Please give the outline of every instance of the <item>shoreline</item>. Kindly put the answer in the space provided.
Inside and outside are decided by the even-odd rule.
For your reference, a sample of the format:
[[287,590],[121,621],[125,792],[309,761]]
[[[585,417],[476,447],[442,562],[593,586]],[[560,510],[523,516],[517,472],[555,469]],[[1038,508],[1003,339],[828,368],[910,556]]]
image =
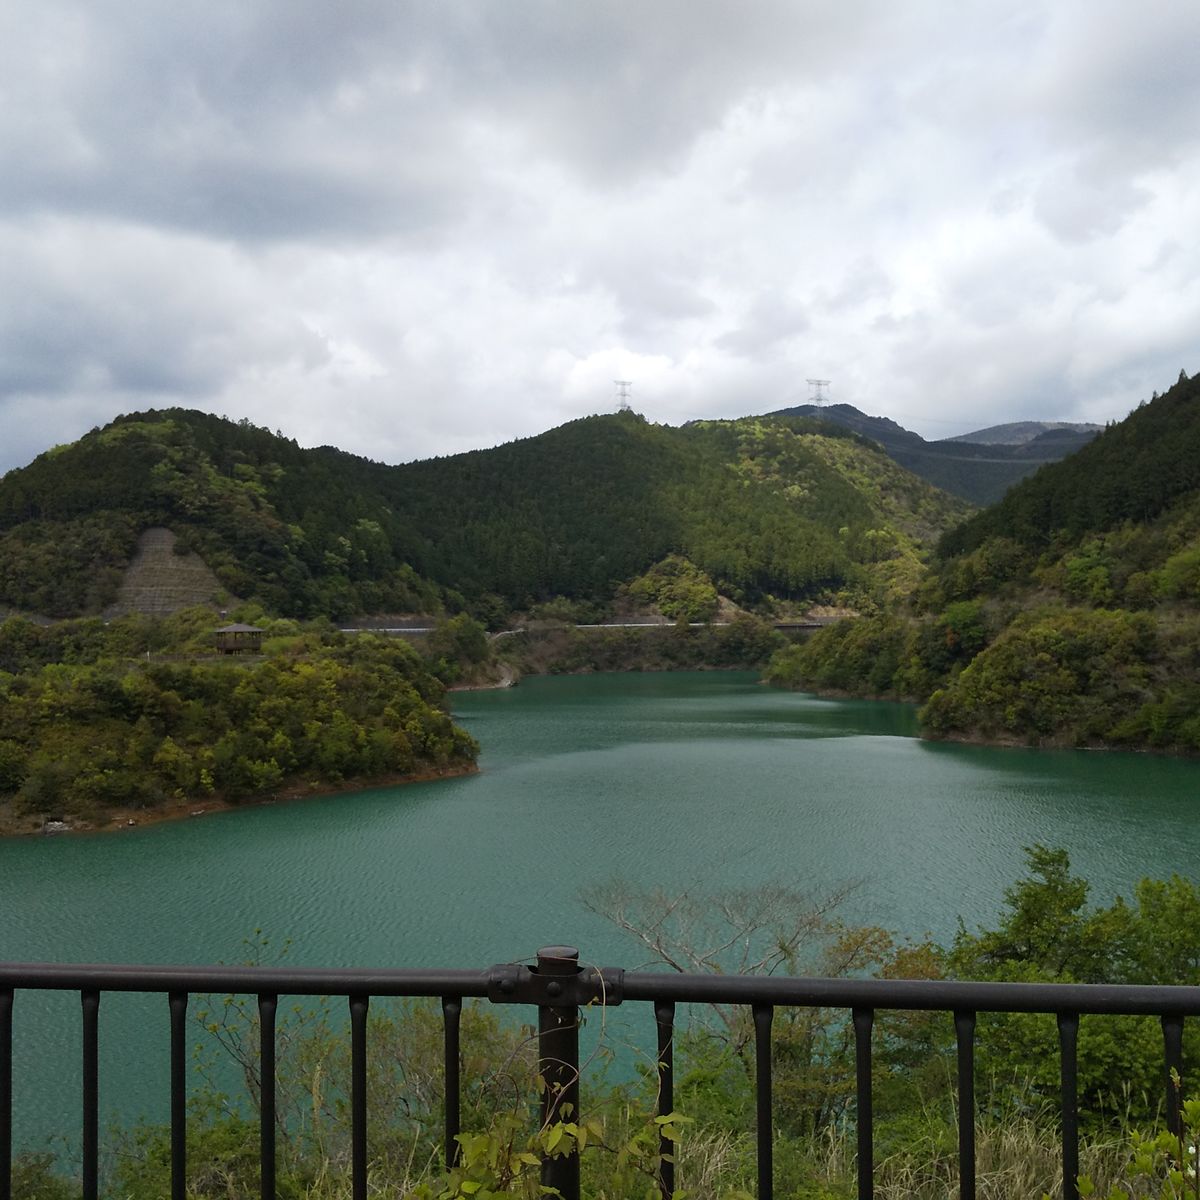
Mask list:
[[48,829],[46,821],[41,816],[19,817],[13,813],[9,803],[0,803],[0,839],[40,836],[69,836],[83,834],[110,833],[222,812],[385,787],[395,787],[480,773],[478,765],[472,763],[449,767],[430,767],[414,772],[314,784],[297,781],[286,784],[275,791],[249,796],[235,801],[216,796],[197,798],[172,798],[152,808],[116,807],[95,818],[67,824],[66,828]]
[[[1090,741],[1082,744],[1050,738],[1037,741],[1025,739],[1015,734],[988,734],[976,729],[933,733],[919,727],[915,739],[932,744],[940,743],[984,748],[1044,751],[1072,751],[1095,753],[1130,753],[1177,760],[1200,760],[1200,752],[1181,746],[1153,746],[1141,743],[1119,744],[1101,741]],[[832,700],[862,700],[919,707],[927,701],[867,693],[859,693],[838,689],[774,683],[764,677],[762,681],[764,685]]]

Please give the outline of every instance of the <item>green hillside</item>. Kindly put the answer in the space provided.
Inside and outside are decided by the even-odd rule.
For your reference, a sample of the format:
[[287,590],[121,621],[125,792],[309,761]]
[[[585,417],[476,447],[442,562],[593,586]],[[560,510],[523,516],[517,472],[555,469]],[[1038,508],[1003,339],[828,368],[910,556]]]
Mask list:
[[1200,376],[1190,379],[1182,371],[1178,382],[1166,394],[1135,410],[1127,419],[1109,427],[1070,458],[1019,484],[1000,502],[949,534],[940,547],[942,556],[954,556],[975,549],[992,537],[1007,537],[1030,549],[1042,550],[1055,542],[1066,545],[1090,533],[1107,532],[1128,522],[1149,523],[1178,502],[1191,498],[1200,487]]
[[96,612],[111,604],[142,531],[162,526],[174,532],[180,552],[197,551],[230,593],[291,616],[468,609],[489,620],[556,596],[600,604],[671,553],[686,556],[723,592],[748,605],[814,599],[848,591],[882,596],[910,585],[931,540],[968,511],[966,506],[938,493],[844,430],[804,420],[705,422],[679,429],[653,425],[630,412],[589,418],[497,448],[390,468],[328,447],[309,451],[268,430],[182,409],[126,416],[0,479],[0,606],[57,616]]
[[445,710],[445,688],[425,657],[399,639],[301,629],[294,621],[274,620],[264,654],[231,660],[212,651],[211,614],[201,607],[163,619],[128,617],[106,623],[94,618],[40,626],[13,617],[0,623],[0,834],[40,830],[49,819],[81,829],[106,824],[118,813],[142,821],[172,809],[179,816],[193,807],[336,790],[355,780],[396,782],[473,769],[477,746]]
[[774,659],[770,675],[783,684],[926,700],[921,716],[925,732],[933,736],[1042,744],[1141,746],[1191,753],[1200,751],[1200,379],[1181,375],[1177,384],[1071,456],[1014,487],[1004,500],[943,536],[935,563],[907,606],[831,629]]

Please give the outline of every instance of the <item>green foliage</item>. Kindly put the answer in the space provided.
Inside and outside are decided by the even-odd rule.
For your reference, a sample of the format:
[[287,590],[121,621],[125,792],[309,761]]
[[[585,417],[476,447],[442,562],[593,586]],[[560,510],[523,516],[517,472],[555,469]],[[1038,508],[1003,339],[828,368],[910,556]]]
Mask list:
[[923,597],[923,608],[935,608],[948,600],[993,594],[1027,575],[1030,555],[1019,542],[1007,537],[990,537],[973,550],[940,564],[936,577],[927,584],[928,594]]
[[[417,1200],[478,1200],[482,1197],[545,1195],[539,1180],[542,1159],[580,1154],[587,1195],[614,1200],[659,1196],[654,1181],[660,1160],[659,1137],[678,1145],[688,1120],[676,1113],[645,1117],[646,1096],[632,1097],[621,1088],[590,1096],[586,1119],[562,1104],[548,1120],[537,1121],[530,1102],[541,1088],[528,1030],[499,1018],[496,1011],[471,1000],[462,1009],[459,1162],[449,1170],[443,1167],[444,1046],[442,1016],[431,1002],[410,1000],[393,1005],[373,1001],[368,1026],[367,1112],[371,1187]],[[340,1200],[348,1194],[351,1157],[349,1101],[352,1066],[345,1031],[332,1022],[327,1007],[296,1007],[280,1012],[276,1033],[277,1184],[281,1200]],[[227,996],[200,998],[195,1019],[243,1074],[250,1110],[210,1086],[193,1101],[188,1122],[188,1195],[196,1200],[258,1193],[258,1103],[261,1092],[258,1016],[253,999]],[[108,1192],[116,1200],[157,1200],[170,1192],[170,1131],[166,1126],[142,1125],[118,1137],[117,1169]],[[256,957],[267,945],[261,938],[250,945]],[[207,1075],[212,1065],[206,1052],[201,1069]]]
[[[1129,904],[1120,898],[1106,908],[1087,908],[1088,884],[1071,873],[1067,852],[1035,845],[1027,850],[1029,873],[1006,891],[1004,910],[997,928],[970,933],[961,928],[946,962],[949,974],[969,979],[1194,985],[1200,981],[1200,891],[1193,882],[1174,875],[1169,881],[1142,880]],[[1159,1108],[1162,1089],[1162,1035],[1157,1021],[1148,1018],[1088,1016],[1080,1022],[1078,1059],[1081,1113],[1093,1124],[1105,1119],[1152,1120]],[[1060,1085],[1057,1061],[1058,1035],[1053,1018],[1034,1014],[981,1014],[978,1044],[979,1077],[1001,1093],[1021,1085],[1052,1101]],[[1184,1050],[1185,1074],[1190,1078],[1200,1066],[1200,1035],[1185,1026]]]
[[430,663],[432,672],[444,683],[449,685],[459,680],[463,674],[490,661],[492,656],[491,648],[484,626],[464,612],[439,622],[421,647],[424,656]]
[[1155,647],[1155,625],[1146,615],[1101,610],[1048,610],[1019,617],[942,689],[936,690],[920,714],[925,729],[938,736],[953,732],[977,733],[989,738],[1017,738],[1057,744],[1084,744],[1117,736],[1119,724],[1142,704],[1149,675],[1145,661]]
[[116,599],[123,571],[132,557],[139,531],[137,518],[127,512],[100,509],[62,520],[35,518],[0,532],[0,603],[51,617],[62,617],[101,610]]
[[563,596],[557,596],[531,606],[526,615],[527,621],[535,623],[580,624],[596,623],[610,615],[608,606],[590,602],[576,601]]
[[778,655],[768,670],[773,681],[786,685],[928,700],[920,714],[923,730],[935,736],[1060,745],[1130,745],[1193,753],[1200,751],[1200,622],[1196,607],[1200,594],[1200,380],[1182,376],[1174,389],[1110,428],[1073,456],[1046,468],[1017,487],[1000,503],[942,537],[936,568],[913,588],[909,606],[822,631],[806,644]]
[[495,449],[390,468],[326,448],[307,450],[250,424],[174,409],[124,417],[0,480],[0,604],[59,615],[98,611],[110,601],[142,529],[165,525],[177,533],[179,549],[199,552],[229,591],[288,615],[342,618],[356,612],[464,610],[492,627],[508,612],[559,597],[587,604],[608,602],[618,587],[672,554],[683,554],[722,591],[751,603],[769,594],[798,600],[845,587],[887,591],[912,575],[925,544],[965,510],[864,445],[801,421],[704,422],[678,429],[651,425],[631,413],[586,419]]
[[718,594],[709,577],[680,555],[669,555],[628,586],[629,596],[639,604],[648,607],[656,607],[663,616],[683,623],[713,620],[718,608]]
[[14,1200],[74,1200],[79,1194],[79,1186],[61,1177],[55,1170],[57,1162],[55,1154],[49,1151],[34,1152],[27,1151],[15,1155],[12,1162],[11,1191]]
[[768,665],[765,674],[767,681],[778,686],[805,687],[826,692],[841,692],[882,696],[900,694],[898,675],[915,653],[913,626],[900,618],[886,613],[875,617],[840,621],[815,632],[809,637],[777,652]]
[[630,670],[749,669],[761,667],[785,639],[769,623],[743,613],[725,625],[687,626],[661,626],[645,628],[542,629],[504,643],[504,654],[524,673],[556,674]]
[[[442,710],[443,688],[412,649],[398,640],[362,635],[352,638],[291,635],[283,654],[240,664],[217,658],[124,658],[113,654],[189,633],[197,622],[183,613],[165,624],[132,619],[106,631],[95,621],[47,633],[12,619],[0,627],[0,654],[23,671],[0,679],[0,798],[8,793],[17,812],[91,820],[112,808],[151,807],[169,798],[244,797],[273,791],[290,782],[310,785],[447,768],[473,762],[476,745]],[[78,661],[39,663],[66,646]]]
[[405,531],[375,484],[384,468],[329,450],[307,451],[265,429],[200,413],[176,409],[124,417],[0,480],[0,596],[0,604],[58,616],[98,611],[115,598],[117,586],[143,528],[166,525],[178,535],[177,549],[198,551],[231,593],[256,597],[272,609],[299,617],[321,613],[338,619],[358,611],[440,610],[440,589],[419,578],[404,556]]
[[[188,1167],[187,1194],[193,1200],[256,1195],[259,1183],[258,1120],[226,1107],[223,1096],[207,1092],[188,1104],[186,1150]],[[141,1124],[122,1134],[109,1194],[122,1200],[157,1200],[171,1193],[171,1148],[169,1127]],[[303,1200],[307,1192],[306,1181],[285,1168],[277,1182],[278,1200]]]
[[[1200,1196],[1200,1100],[1184,1100],[1180,1106],[1181,1124],[1177,1134],[1166,1131],[1148,1132],[1134,1128],[1129,1133],[1128,1163],[1120,1181],[1101,1193],[1090,1175],[1081,1175],[1078,1180],[1078,1194],[1084,1198],[1104,1196],[1104,1200],[1183,1200]],[[1173,1071],[1171,1080],[1176,1088],[1180,1088],[1180,1077]],[[1051,1200],[1047,1193],[1042,1200]]]

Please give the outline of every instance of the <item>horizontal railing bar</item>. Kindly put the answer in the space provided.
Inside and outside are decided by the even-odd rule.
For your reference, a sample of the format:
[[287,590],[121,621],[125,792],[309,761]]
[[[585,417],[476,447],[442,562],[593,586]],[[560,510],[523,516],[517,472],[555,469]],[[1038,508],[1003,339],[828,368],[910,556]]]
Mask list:
[[1056,1013],[1062,1011],[1103,1014],[1200,1016],[1200,986],[1025,983],[987,983],[971,981],[800,978],[651,973],[624,974],[624,1001],[667,999],[686,1002],[736,1004],[766,1003],[778,1006],[847,1008],[862,1007],[918,1011],[952,1011],[960,1009],[995,1012]]
[[[1200,987],[1165,985],[1014,983],[932,980],[840,979],[812,977],[772,977],[645,972],[623,974],[623,1000],[663,1001],[808,1007],[865,1008],[928,1011],[946,1010],[1175,1016],[1200,1015]],[[367,969],[12,963],[0,963],[0,989],[87,990],[137,992],[213,992],[303,995],[439,996],[486,997],[490,970]]]
[[39,990],[78,990],[86,988],[104,991],[131,992],[252,993],[267,992],[279,995],[344,995],[358,991],[375,996],[440,996],[446,994],[477,997],[487,996],[487,971],[470,970],[290,968],[211,966],[160,966],[29,963],[0,963],[0,987],[25,988]]

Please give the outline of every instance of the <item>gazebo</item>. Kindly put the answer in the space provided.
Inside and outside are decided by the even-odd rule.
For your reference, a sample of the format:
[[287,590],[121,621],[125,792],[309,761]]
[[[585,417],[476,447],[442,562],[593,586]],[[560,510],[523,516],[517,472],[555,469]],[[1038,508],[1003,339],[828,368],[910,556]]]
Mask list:
[[216,649],[225,654],[260,653],[263,631],[260,627],[242,623],[234,623],[215,630]]

